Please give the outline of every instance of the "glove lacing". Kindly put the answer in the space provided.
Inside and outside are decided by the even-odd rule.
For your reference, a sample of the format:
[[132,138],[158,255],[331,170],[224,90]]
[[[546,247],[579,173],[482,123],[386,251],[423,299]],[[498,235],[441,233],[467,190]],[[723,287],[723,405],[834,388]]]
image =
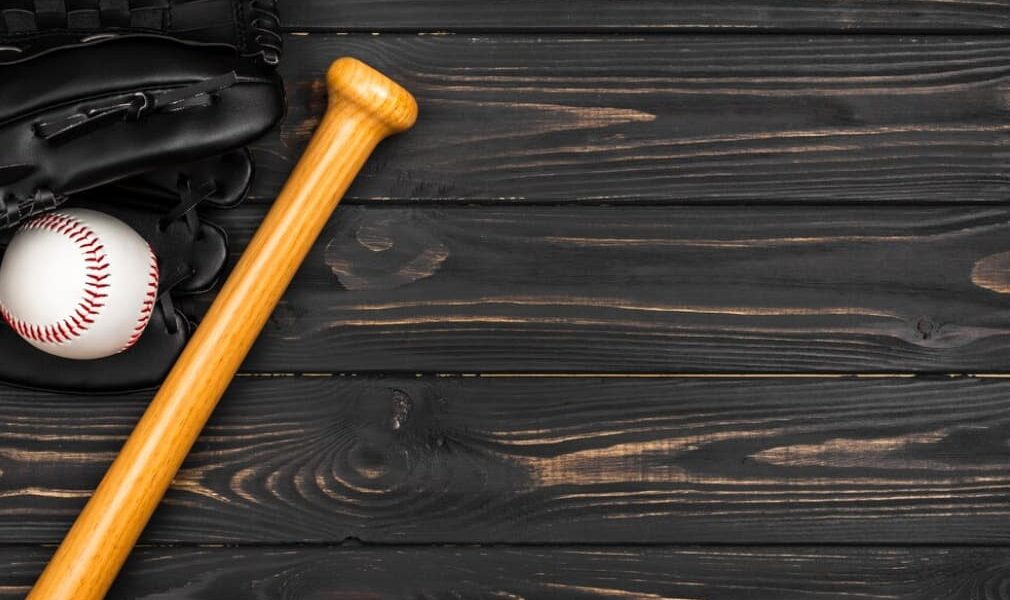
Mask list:
[[26,219],[37,214],[58,207],[64,200],[48,189],[37,189],[32,197],[27,199],[19,199],[12,195],[4,196],[0,193],[0,230],[16,226]]
[[199,225],[194,209],[201,203],[210,198],[218,191],[216,183],[212,180],[208,179],[196,185],[190,177],[181,173],[177,182],[177,191],[180,199],[176,206],[167,212],[159,221],[159,228],[163,231],[175,221],[185,218],[188,226],[192,230]]
[[279,64],[283,41],[280,31],[280,25],[277,19],[275,4],[274,0],[251,0],[250,5],[251,11],[254,16],[250,23],[250,27],[255,31],[254,40],[260,48],[259,53],[266,64],[274,65]]
[[[177,183],[179,202],[159,220],[159,230],[166,231],[173,223],[182,221],[189,230],[194,233],[195,239],[200,240],[202,234],[196,208],[200,204],[218,192],[217,184],[210,178],[197,183],[185,174],[180,174]],[[161,290],[157,306],[161,312],[166,329],[170,335],[175,335],[178,331],[178,322],[177,315],[172,298],[171,290],[194,274],[192,270],[188,275],[181,277],[176,281],[162,282]]]

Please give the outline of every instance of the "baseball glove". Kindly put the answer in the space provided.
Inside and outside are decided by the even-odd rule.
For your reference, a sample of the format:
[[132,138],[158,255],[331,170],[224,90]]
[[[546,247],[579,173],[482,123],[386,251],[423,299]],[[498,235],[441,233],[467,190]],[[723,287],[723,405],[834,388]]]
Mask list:
[[63,206],[86,207],[111,214],[127,222],[148,241],[159,260],[161,279],[158,305],[142,338],[128,351],[100,361],[72,361],[51,356],[29,346],[9,328],[0,324],[0,380],[32,388],[80,392],[140,389],[159,384],[192,333],[194,319],[179,308],[186,297],[211,290],[229,255],[224,231],[199,217],[202,207],[231,208],[247,196],[254,168],[247,146],[272,128],[284,114],[283,90],[276,68],[282,45],[273,0],[24,0],[4,3],[0,17],[0,231],[0,250],[18,224],[37,214]]

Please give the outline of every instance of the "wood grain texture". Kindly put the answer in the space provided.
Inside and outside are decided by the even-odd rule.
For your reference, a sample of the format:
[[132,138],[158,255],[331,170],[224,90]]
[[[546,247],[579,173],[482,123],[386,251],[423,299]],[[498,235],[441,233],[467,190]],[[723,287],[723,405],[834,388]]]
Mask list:
[[[272,318],[245,366],[246,371],[269,372],[735,372],[990,372],[1010,370],[1010,271],[1000,267],[1010,246],[1010,211],[995,208],[605,207],[408,208],[344,206],[338,210]],[[255,208],[214,216],[227,226],[237,252],[261,217]]]
[[299,0],[285,3],[281,8],[284,25],[293,30],[382,31],[506,31],[517,30],[545,32],[570,31],[640,31],[645,32],[690,30],[737,31],[770,30],[815,31],[998,31],[1010,28],[1010,5],[1004,0],[902,0],[879,3],[840,0],[828,3],[815,0],[732,0],[717,2],[709,0],[639,0],[632,2],[616,2],[604,0],[511,0],[507,2],[490,2],[475,0]]
[[[1004,544],[1010,541],[1010,475],[1006,469],[1010,434],[1010,381],[961,378],[720,379],[243,377],[233,386],[178,477],[143,538],[147,543],[339,543],[349,538],[385,543],[737,543]],[[143,397],[74,398],[4,390],[0,398],[4,427],[0,434],[0,543],[50,543],[60,538],[143,407]]]
[[423,117],[413,131],[380,149],[347,195],[351,201],[713,203],[933,202],[956,203],[1005,202],[1010,195],[1010,119],[1010,40],[1001,36],[954,37],[844,36],[827,35],[691,36],[353,35],[288,35],[283,70],[288,90],[289,114],[278,134],[258,145],[259,181],[255,194],[270,201],[295,162],[326,103],[320,75],[334,56],[353,54],[389,73],[418,96]]
[[[490,599],[654,600],[672,598],[683,600],[819,600],[830,597],[883,598],[901,600],[1004,600],[1009,598],[1010,552],[999,548],[796,548],[740,547],[710,548],[602,547],[556,548],[403,547],[399,548],[140,548],[107,600],[259,600],[270,599],[301,600]],[[0,572],[0,599],[20,599],[34,572],[41,567],[42,553],[33,547],[0,548],[0,562],[11,566]]]

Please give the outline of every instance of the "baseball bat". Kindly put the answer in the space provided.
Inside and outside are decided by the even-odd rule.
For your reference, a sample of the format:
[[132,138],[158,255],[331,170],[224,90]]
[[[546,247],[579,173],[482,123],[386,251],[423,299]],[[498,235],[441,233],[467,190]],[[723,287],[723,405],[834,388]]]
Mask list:
[[329,99],[328,108],[313,137],[280,194],[195,333],[96,490],[31,591],[28,600],[100,600],[105,595],[201,431],[290,282],[343,195],[377,144],[387,136],[409,129],[417,118],[417,103],[407,91],[377,71],[355,59],[342,58],[332,63],[326,76]]

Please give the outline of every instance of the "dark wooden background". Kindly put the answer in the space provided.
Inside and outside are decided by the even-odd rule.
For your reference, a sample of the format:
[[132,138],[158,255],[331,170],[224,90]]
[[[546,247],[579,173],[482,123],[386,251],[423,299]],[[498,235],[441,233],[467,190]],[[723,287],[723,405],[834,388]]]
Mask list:
[[[229,230],[237,255],[299,155],[324,106],[321,70],[336,55],[355,54],[394,76],[417,94],[423,115],[416,129],[379,149],[328,227],[169,494],[110,597],[154,600],[464,598],[774,599],[879,598],[946,600],[1010,597],[1010,0],[627,0],[284,0],[289,118],[255,150],[261,167],[255,198],[240,209],[212,216]],[[0,598],[22,598],[139,415],[150,395],[71,398],[4,388],[0,396]]]

